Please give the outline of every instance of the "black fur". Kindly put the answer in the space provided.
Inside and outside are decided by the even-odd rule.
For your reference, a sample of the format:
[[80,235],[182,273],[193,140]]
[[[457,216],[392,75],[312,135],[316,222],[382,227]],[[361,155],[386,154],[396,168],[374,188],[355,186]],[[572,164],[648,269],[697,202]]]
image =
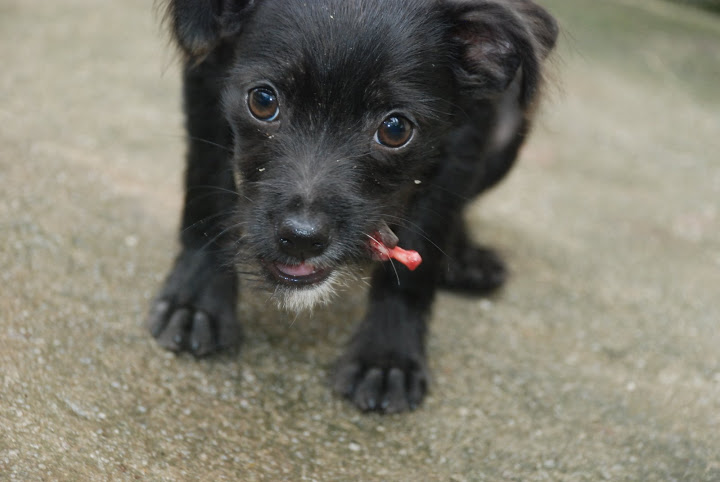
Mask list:
[[[305,286],[283,281],[274,266],[311,266],[320,274],[343,267],[353,273],[369,263],[368,237],[389,224],[404,248],[418,250],[424,261],[414,273],[400,265],[376,267],[372,279],[368,311],[337,365],[332,387],[363,410],[394,412],[415,408],[426,394],[428,377],[425,355],[426,322],[437,286],[477,293],[492,291],[505,280],[504,264],[491,250],[470,245],[460,215],[468,201],[500,180],[509,171],[527,134],[542,78],[542,62],[554,45],[557,31],[553,18],[530,0],[316,0],[305,2],[281,0],[167,0],[167,17],[184,58],[184,99],[188,145],[185,204],[181,232],[182,250],[153,307],[148,326],[161,345],[171,350],[187,350],[199,356],[239,343],[240,329],[236,319],[237,284],[266,284],[282,298],[313,291],[320,282]],[[396,150],[381,146],[374,135],[390,114],[404,116],[415,127],[409,142]],[[257,120],[248,109],[248,94],[256,87],[273,90],[279,104],[279,115],[272,121]]]

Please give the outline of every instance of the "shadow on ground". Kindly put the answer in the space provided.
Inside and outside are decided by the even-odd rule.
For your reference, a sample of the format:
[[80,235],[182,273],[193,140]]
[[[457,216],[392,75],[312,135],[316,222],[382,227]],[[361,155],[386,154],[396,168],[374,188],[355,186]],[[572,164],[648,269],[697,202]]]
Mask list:
[[720,101],[717,86],[720,63],[720,20],[706,13],[655,0],[549,0],[545,3],[559,17],[564,32],[551,89],[534,136],[513,176],[468,212],[476,237],[502,247],[514,275],[500,296],[487,300],[441,295],[434,314],[430,347],[434,391],[419,411],[404,416],[363,416],[328,393],[326,371],[362,309],[363,295],[346,295],[335,309],[292,320],[254,292],[239,306],[246,322],[246,342],[241,353],[200,362],[158,350],[142,326],[149,299],[171,261],[179,209],[182,148],[176,66],[148,2],[5,0],[0,7],[0,256],[0,479],[11,480],[720,480],[720,212]]

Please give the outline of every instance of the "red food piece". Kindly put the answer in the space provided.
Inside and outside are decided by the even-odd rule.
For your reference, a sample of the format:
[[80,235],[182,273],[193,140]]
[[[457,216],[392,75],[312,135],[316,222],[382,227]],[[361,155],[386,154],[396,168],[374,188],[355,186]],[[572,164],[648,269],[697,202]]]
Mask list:
[[375,259],[382,261],[386,261],[390,259],[394,259],[404,265],[413,272],[421,263],[422,259],[420,255],[417,251],[403,249],[397,246],[390,248],[377,239],[371,237],[369,243]]

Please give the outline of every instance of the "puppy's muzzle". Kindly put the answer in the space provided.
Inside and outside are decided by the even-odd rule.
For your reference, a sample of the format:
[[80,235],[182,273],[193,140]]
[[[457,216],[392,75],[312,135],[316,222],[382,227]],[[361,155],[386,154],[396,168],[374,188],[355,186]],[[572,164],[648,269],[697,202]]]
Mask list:
[[276,241],[280,252],[288,257],[289,263],[274,262],[266,263],[267,268],[278,282],[296,287],[314,285],[323,281],[332,273],[331,269],[319,267],[308,261],[318,257],[324,253],[330,243],[330,229],[329,224],[324,216],[317,215],[313,216],[298,214],[287,215],[279,224],[276,230]]

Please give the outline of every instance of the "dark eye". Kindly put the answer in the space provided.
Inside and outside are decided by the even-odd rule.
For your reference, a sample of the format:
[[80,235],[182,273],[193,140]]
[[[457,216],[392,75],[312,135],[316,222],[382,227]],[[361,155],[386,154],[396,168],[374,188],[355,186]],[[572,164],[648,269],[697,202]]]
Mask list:
[[399,148],[406,144],[412,136],[413,130],[413,124],[405,117],[398,115],[391,115],[382,122],[375,135],[375,141],[384,146],[391,148]]
[[258,120],[269,122],[275,120],[279,114],[279,105],[277,97],[274,91],[266,87],[259,87],[251,90],[248,95],[248,106],[251,113]]

